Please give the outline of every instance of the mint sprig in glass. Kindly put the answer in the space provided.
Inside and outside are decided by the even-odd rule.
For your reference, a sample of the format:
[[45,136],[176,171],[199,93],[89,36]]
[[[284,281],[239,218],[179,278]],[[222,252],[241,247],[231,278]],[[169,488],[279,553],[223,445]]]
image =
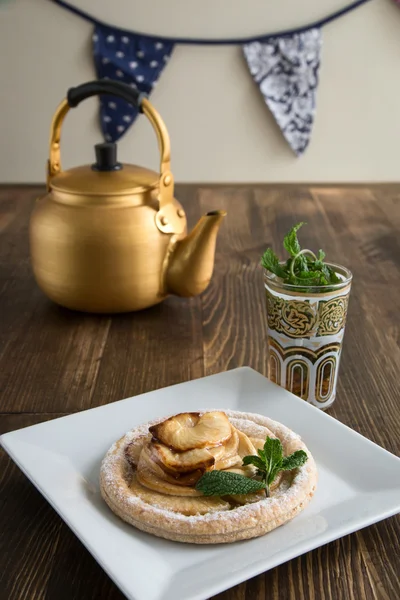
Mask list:
[[261,259],[261,263],[264,268],[264,280],[266,291],[268,331],[268,371],[270,379],[314,405],[326,409],[335,401],[338,370],[341,352],[352,277],[350,271],[345,267],[326,261],[326,253],[321,249],[315,251],[302,247],[298,238],[298,232],[305,223],[301,222],[292,227],[283,240],[283,246],[286,256],[281,260],[271,247],[266,249]]
[[285,261],[280,262],[277,256],[271,248],[267,248],[262,258],[261,263],[264,268],[282,279],[283,283],[290,284],[303,287],[310,286],[316,287],[339,284],[342,280],[336,271],[334,265],[330,265],[324,262],[325,256],[325,252],[320,249],[317,255],[311,250],[301,248],[297,235],[298,230],[305,224],[303,221],[292,227],[288,234],[284,238],[283,245],[290,257]]

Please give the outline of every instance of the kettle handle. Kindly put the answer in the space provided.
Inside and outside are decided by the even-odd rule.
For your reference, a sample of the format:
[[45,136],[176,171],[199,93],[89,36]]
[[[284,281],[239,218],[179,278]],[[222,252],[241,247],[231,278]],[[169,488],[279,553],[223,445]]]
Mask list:
[[69,89],[67,93],[67,100],[70,107],[73,108],[77,106],[83,101],[88,98],[96,95],[109,94],[120,97],[140,110],[141,108],[142,100],[148,96],[144,93],[140,92],[137,89],[133,88],[122,82],[106,80],[94,80]]
[[50,144],[47,177],[47,189],[51,189],[51,179],[61,171],[60,145],[61,129],[64,119],[70,109],[79,105],[83,100],[96,95],[107,94],[117,96],[123,99],[139,109],[148,118],[156,133],[161,156],[160,163],[159,198],[159,209],[156,215],[156,224],[159,230],[165,233],[183,233],[187,222],[183,217],[182,213],[178,214],[177,207],[174,200],[174,180],[170,168],[170,141],[167,129],[161,117],[144,94],[122,82],[106,81],[101,81],[88,82],[68,90],[67,96],[58,107],[52,121],[50,133]]

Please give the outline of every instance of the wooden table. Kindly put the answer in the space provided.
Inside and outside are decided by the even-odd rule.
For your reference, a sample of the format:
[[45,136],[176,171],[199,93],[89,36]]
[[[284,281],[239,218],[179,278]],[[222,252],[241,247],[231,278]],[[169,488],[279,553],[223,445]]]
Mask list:
[[[229,214],[219,236],[214,278],[203,296],[187,300],[172,297],[161,305],[141,313],[111,317],[78,314],[53,306],[36,287],[30,269],[28,250],[28,218],[34,200],[41,188],[0,188],[0,339],[1,433],[183,381],[245,365],[266,374],[266,329],[260,255],[268,243],[279,249],[281,239],[293,223],[302,220],[310,222],[300,234],[305,247],[324,248],[329,259],[350,266],[354,276],[337,399],[329,414],[395,454],[400,454],[399,350],[400,186],[336,188],[283,186],[224,187],[204,188],[181,186],[177,194],[186,208],[191,225],[204,212],[223,207]],[[1,507],[0,598],[6,600],[116,600],[124,597],[36,489],[3,452],[0,457]],[[218,600],[323,600],[370,599],[394,600],[400,597],[399,520],[396,516],[302,556],[217,596]]]

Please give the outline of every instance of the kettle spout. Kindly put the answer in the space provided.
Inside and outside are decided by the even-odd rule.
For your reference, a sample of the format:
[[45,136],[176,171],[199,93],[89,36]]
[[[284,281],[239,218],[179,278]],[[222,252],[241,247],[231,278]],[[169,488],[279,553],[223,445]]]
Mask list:
[[203,292],[209,284],[213,272],[216,240],[221,221],[226,215],[226,211],[212,211],[202,217],[188,236],[177,242],[169,261],[166,279],[167,292],[185,297],[194,296]]

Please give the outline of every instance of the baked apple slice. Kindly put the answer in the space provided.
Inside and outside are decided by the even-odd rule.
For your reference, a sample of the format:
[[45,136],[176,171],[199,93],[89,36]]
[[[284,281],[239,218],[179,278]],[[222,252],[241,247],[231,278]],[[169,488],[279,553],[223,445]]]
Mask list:
[[224,412],[220,411],[212,411],[201,415],[198,413],[182,413],[168,419],[154,426],[150,427],[149,431],[155,439],[175,450],[180,452],[197,448],[213,447],[224,443],[232,436],[232,429],[228,418]]
[[197,470],[205,471],[213,468],[215,463],[215,459],[206,448],[197,448],[181,452],[177,452],[163,444],[155,442],[150,444],[150,451],[156,462],[163,468],[172,473],[185,473]]

